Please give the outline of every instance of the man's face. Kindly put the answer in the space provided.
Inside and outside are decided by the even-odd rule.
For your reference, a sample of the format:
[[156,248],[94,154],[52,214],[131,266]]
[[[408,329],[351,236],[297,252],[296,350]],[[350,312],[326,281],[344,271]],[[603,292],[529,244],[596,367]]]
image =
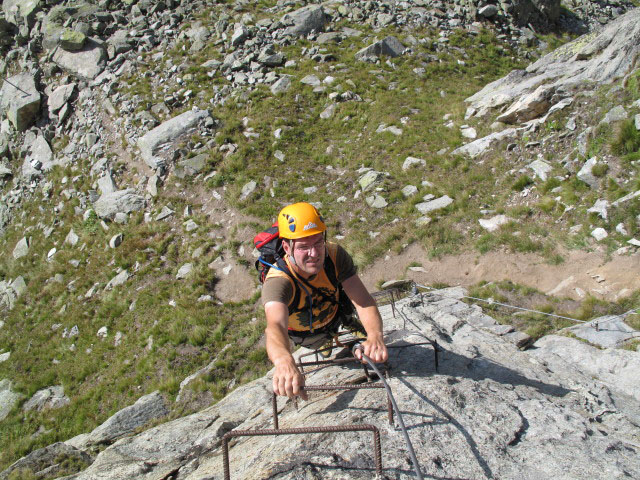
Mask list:
[[301,274],[306,277],[319,273],[323,268],[325,256],[325,244],[323,234],[319,233],[312,236],[302,238],[293,241],[291,247],[288,242],[284,242],[285,252],[289,255],[294,257],[295,261],[295,265]]

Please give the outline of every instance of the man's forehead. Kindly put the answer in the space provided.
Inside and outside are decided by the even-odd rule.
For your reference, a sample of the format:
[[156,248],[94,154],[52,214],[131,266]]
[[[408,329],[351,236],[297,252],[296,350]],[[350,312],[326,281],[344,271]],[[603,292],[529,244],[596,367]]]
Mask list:
[[315,243],[323,239],[323,235],[322,233],[318,233],[307,237],[300,238],[295,240],[295,244],[304,245],[310,245]]

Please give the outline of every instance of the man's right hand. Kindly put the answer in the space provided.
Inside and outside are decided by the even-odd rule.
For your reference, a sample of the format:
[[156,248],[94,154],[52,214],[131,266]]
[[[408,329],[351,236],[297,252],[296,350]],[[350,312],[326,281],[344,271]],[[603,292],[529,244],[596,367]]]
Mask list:
[[275,368],[273,376],[273,389],[275,394],[292,398],[299,395],[303,400],[307,400],[307,395],[304,389],[304,378],[294,363],[293,357],[279,359],[274,362]]

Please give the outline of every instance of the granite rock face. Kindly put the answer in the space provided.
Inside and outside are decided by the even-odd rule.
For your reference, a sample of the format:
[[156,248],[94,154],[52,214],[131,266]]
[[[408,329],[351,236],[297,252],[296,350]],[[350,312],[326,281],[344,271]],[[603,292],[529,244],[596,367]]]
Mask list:
[[[640,401],[619,379],[625,368],[621,361],[593,371],[574,359],[548,351],[548,341],[536,344],[539,350],[521,351],[506,329],[478,308],[459,301],[465,290],[455,287],[397,301],[394,314],[390,306],[381,307],[390,357],[390,385],[403,417],[425,478],[621,478],[640,475],[640,459],[637,442]],[[272,429],[270,374],[234,391],[219,403],[204,410],[123,439],[100,453],[91,467],[72,477],[76,480],[133,478],[156,479],[172,474],[187,480],[223,477],[221,438],[228,430]],[[239,438],[230,444],[230,478],[340,478],[371,479],[374,466],[370,434],[346,433],[318,435],[288,435]],[[295,406],[284,397],[277,400],[280,428],[373,423],[381,432],[383,474],[388,478],[414,478],[406,446],[397,422],[389,427],[384,390],[354,390],[348,391],[310,392],[310,399]],[[307,385],[360,383],[366,380],[361,367],[344,365],[328,367],[307,376]],[[576,341],[565,337],[547,337],[561,350]],[[599,365],[609,353],[593,349],[589,364]],[[434,343],[438,344],[438,365],[436,369]]]
[[41,96],[37,89],[35,77],[28,73],[21,73],[11,77],[4,81],[0,94],[0,108],[12,124],[19,132],[23,132],[35,122],[37,114],[40,108]]

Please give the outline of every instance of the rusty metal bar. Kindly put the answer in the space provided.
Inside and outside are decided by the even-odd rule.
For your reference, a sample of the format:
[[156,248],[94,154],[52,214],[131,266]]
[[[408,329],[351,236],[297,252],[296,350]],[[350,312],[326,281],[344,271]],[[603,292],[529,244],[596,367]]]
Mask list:
[[274,429],[278,430],[279,428],[279,423],[277,405],[277,397],[275,393],[276,392],[272,393],[272,401],[273,419]]
[[329,384],[323,385],[305,386],[304,389],[306,391],[318,391],[347,390],[370,389],[377,389],[384,388],[384,385],[377,383],[370,383],[368,384]]
[[394,293],[395,292],[391,291],[391,302],[393,318],[395,318],[396,317],[395,312],[395,302]]
[[355,424],[353,425],[345,425],[327,426],[296,428],[280,429],[250,430],[240,430],[227,432],[222,439],[224,478],[226,480],[230,480],[229,449],[228,443],[231,438],[243,436],[263,436],[293,434],[330,433],[349,432],[370,431],[373,433],[374,447],[374,458],[377,475],[382,475],[382,464],[380,434],[378,429],[374,425],[368,424]]
[[[329,391],[375,389],[381,389],[385,388],[383,384],[377,383],[369,383],[365,384],[351,384],[321,385],[305,386],[304,391]],[[277,397],[274,391],[272,395],[273,424],[275,430],[279,430],[279,417],[277,407]],[[389,424],[393,426],[393,412],[390,398],[387,393],[387,409]]]

